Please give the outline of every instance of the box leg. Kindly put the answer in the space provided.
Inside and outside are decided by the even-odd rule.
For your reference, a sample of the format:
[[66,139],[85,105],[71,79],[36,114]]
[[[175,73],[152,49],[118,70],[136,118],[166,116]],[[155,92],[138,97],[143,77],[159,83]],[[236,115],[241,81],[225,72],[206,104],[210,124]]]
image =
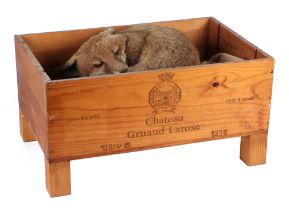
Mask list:
[[61,162],[51,163],[45,158],[45,162],[46,188],[50,196],[53,197],[62,196],[71,194],[71,189],[70,168],[70,161]]
[[21,111],[20,111],[19,115],[20,129],[20,133],[24,142],[26,142],[35,141],[36,139],[30,128],[27,120]]
[[261,132],[259,133],[253,134],[246,136],[241,137],[240,156],[241,159],[246,165],[251,166],[262,164],[265,164],[266,162],[267,141],[267,132]]

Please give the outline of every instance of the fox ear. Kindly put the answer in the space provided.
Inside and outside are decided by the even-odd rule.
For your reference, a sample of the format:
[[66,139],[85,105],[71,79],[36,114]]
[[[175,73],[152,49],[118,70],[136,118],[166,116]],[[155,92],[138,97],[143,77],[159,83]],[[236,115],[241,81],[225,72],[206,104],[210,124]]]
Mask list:
[[115,53],[116,53],[120,50],[125,50],[127,43],[127,37],[119,34],[114,34],[116,35],[112,35],[110,38],[111,41],[110,42],[112,51]]
[[108,35],[112,35],[114,33],[114,29],[110,27],[111,28],[106,29],[105,33]]

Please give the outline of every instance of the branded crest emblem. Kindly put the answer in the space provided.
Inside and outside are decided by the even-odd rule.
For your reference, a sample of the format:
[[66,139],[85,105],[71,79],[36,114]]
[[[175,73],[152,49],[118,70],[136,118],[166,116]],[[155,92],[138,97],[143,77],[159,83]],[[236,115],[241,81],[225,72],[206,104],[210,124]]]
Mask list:
[[151,90],[149,93],[149,104],[154,108],[154,112],[155,114],[163,112],[174,112],[175,110],[176,105],[177,105],[181,98],[181,90],[178,85],[174,82],[172,80],[174,76],[174,73],[163,73],[158,76],[160,81],[160,82],[155,85]]

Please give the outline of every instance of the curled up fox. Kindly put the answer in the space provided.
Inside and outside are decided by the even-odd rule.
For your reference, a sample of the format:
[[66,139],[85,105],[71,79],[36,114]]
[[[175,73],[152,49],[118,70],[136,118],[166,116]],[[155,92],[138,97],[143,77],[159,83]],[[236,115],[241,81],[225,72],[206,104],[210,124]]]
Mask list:
[[207,61],[200,62],[200,56],[198,50],[188,38],[181,32],[175,29],[161,26],[155,26],[147,24],[135,25],[123,30],[115,31],[112,27],[91,37],[71,56],[65,64],[56,70],[52,71],[51,75],[52,79],[58,79],[76,77],[95,76],[109,74],[115,74],[159,69],[199,65],[200,64],[206,64],[242,61],[244,59],[225,53],[219,53],[215,55]]
[[110,28],[91,37],[78,49],[62,67],[63,70],[75,66],[77,71],[78,76],[94,76],[108,74],[115,74],[127,72],[131,72],[176,67],[188,66],[200,64],[200,58],[197,48],[178,30],[171,28],[159,26],[155,26],[144,24],[132,26],[124,30],[116,31]]

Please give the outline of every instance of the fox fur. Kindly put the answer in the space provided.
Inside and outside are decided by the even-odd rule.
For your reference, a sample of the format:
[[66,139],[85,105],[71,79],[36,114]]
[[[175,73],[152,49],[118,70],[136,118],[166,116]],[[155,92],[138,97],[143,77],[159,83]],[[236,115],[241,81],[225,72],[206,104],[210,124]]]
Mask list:
[[107,74],[119,74],[117,73],[151,70],[163,68],[168,68],[197,65],[200,64],[200,57],[197,48],[178,30],[171,28],[159,26],[155,26],[144,24],[132,26],[125,30],[115,31],[111,28],[97,34],[89,38],[65,64],[62,69],[65,69],[75,65],[80,76],[91,76]]

